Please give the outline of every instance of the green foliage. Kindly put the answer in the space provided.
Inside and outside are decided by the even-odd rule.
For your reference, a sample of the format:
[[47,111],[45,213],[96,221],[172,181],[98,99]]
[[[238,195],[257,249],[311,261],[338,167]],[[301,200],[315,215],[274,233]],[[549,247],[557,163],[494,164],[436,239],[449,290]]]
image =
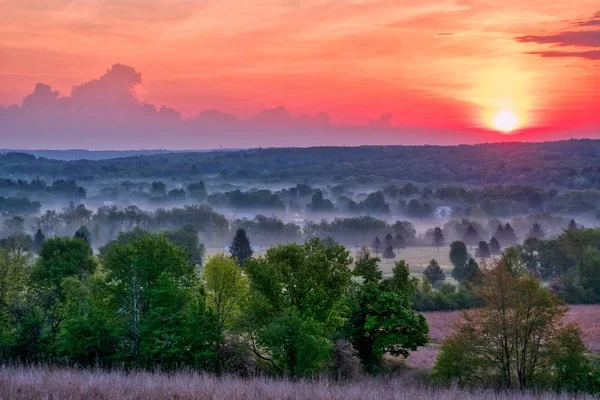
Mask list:
[[397,262],[392,277],[382,280],[371,280],[361,285],[356,284],[352,288],[347,298],[349,317],[343,332],[352,343],[365,369],[372,373],[380,369],[383,355],[387,353],[406,357],[409,352],[427,343],[428,328],[424,317],[411,310],[411,298],[415,283],[410,277],[408,266],[403,262]]
[[253,252],[251,247],[250,242],[245,230],[241,228],[237,230],[232,242],[230,246],[230,252],[232,256],[239,266],[244,267],[248,259],[252,258]]
[[430,262],[423,272],[424,277],[426,277],[434,288],[438,288],[442,284],[446,278],[445,274],[439,265],[439,263],[434,259],[430,261]]
[[[351,260],[344,247],[339,245],[325,245],[318,239],[313,239],[303,245],[291,244],[270,248],[263,257],[249,261],[245,267],[250,283],[250,294],[241,327],[250,338],[254,352],[261,357],[268,359],[277,370],[295,376],[316,372],[316,367],[325,363],[328,359],[332,334],[344,323],[342,302],[344,294],[350,282],[351,273],[349,267]],[[262,354],[261,347],[268,350],[266,354]]]
[[363,278],[364,282],[379,282],[382,278],[382,273],[379,267],[379,263],[381,260],[377,257],[372,257],[369,251],[366,247],[363,247],[359,253],[355,262],[353,273],[355,276],[359,276]]
[[465,275],[463,271],[469,258],[467,248],[465,243],[461,241],[455,241],[451,243],[450,249],[449,258],[454,267],[452,273],[452,277],[460,282],[464,279],[463,275]]

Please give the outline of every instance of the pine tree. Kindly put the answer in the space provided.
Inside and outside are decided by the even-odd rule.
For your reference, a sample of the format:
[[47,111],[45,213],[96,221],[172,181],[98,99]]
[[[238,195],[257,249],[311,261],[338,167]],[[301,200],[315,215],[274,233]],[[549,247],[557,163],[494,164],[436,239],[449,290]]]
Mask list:
[[574,219],[570,219],[572,220],[569,222],[567,230],[570,231],[577,230],[578,228],[578,227]]
[[542,229],[540,224],[536,222],[535,222],[530,230],[528,237],[529,235],[529,237],[541,239],[542,238],[545,236],[545,232]]
[[499,242],[500,243],[505,243],[506,240],[505,235],[504,229],[502,225],[500,223],[497,228],[495,233],[494,236]]
[[33,247],[35,252],[38,254],[42,246],[45,241],[45,236],[41,230],[42,229],[38,229],[34,237],[33,242]]
[[490,246],[484,241],[480,241],[476,253],[476,257],[484,259],[485,258],[490,258],[491,254]]
[[392,245],[388,245],[385,249],[383,253],[383,257],[387,259],[394,259],[396,256],[395,251],[394,253]]
[[445,274],[435,259],[433,259],[426,268],[423,273],[426,278],[427,278],[434,288],[438,287],[443,283],[446,278]]
[[490,253],[492,256],[496,256],[501,254],[501,247],[496,237],[492,237],[489,244],[490,252]]
[[481,272],[479,266],[475,260],[476,259],[470,258],[465,266],[461,279],[461,282],[472,282],[478,278],[480,276]]
[[433,245],[437,247],[437,251],[439,252],[439,248],[444,245],[444,236],[442,231],[440,227],[435,227],[433,234]]
[[510,224],[506,222],[504,229],[504,241],[502,241],[503,246],[508,246],[516,243],[517,241],[516,235],[514,230]]
[[236,233],[230,246],[230,252],[232,256],[241,267],[243,267],[248,259],[252,257],[253,253],[250,243],[249,239],[244,229],[238,229]]
[[74,236],[75,238],[79,238],[85,241],[89,244],[91,245],[92,240],[91,239],[91,233],[86,225],[82,226],[76,231]]
[[385,248],[389,247],[387,246],[392,246],[392,248],[394,244],[394,240],[391,234],[389,232],[384,238],[384,243],[383,241],[384,247]]
[[470,224],[464,234],[463,239],[466,245],[470,246],[474,246],[477,245],[480,240],[480,237],[478,231]]
[[377,255],[378,255],[381,253],[382,245],[380,240],[378,236],[376,236],[371,245],[371,248],[373,252]]
[[394,238],[394,246],[397,250],[398,252],[406,247],[405,239],[404,238],[401,234],[397,234]]

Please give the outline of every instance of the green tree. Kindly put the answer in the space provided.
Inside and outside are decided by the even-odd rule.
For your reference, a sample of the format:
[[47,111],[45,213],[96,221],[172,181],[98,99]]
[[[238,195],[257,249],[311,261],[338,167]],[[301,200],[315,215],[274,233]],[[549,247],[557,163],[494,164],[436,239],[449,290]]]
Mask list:
[[501,254],[501,247],[499,242],[494,235],[490,241],[489,245],[490,253],[492,256],[493,257],[497,256]]
[[241,302],[247,297],[248,289],[247,282],[240,269],[232,259],[222,254],[218,254],[210,258],[204,269],[203,275],[203,279],[206,291],[208,305],[215,313],[217,320],[217,362],[216,369],[217,373],[221,373],[221,359],[220,355],[222,351],[221,347],[226,330],[230,328],[233,320],[237,316],[241,306]]
[[353,285],[347,297],[349,315],[344,332],[352,343],[365,369],[372,373],[380,369],[383,355],[388,353],[397,356],[408,356],[409,352],[427,343],[428,328],[424,317],[412,310],[411,298],[415,284],[411,278],[407,264],[402,261],[395,264],[392,277],[383,280],[366,282]]
[[[122,347],[122,361],[127,364],[140,367],[160,365],[166,368],[172,368],[190,358],[190,344],[186,328],[194,321],[189,314],[193,302],[193,294],[200,283],[195,269],[189,262],[189,257],[185,249],[174,244],[163,235],[140,235],[125,243],[115,241],[104,250],[103,263],[106,273],[106,282],[111,292],[111,310],[120,317],[120,328],[124,333]],[[206,348],[214,348],[211,342]]]
[[324,245],[320,240],[315,238],[302,245],[294,244],[282,245],[270,248],[263,257],[249,261],[245,267],[250,283],[250,293],[247,306],[243,313],[242,327],[249,345],[257,357],[268,361],[276,371],[294,376],[310,375],[324,368],[330,359],[331,343],[332,334],[343,324],[343,296],[350,282],[351,274],[349,267],[351,260],[349,253],[342,245]]
[[401,234],[397,234],[394,238],[394,243],[393,241],[394,247],[397,251],[398,252],[406,247],[406,244],[404,238]]
[[446,278],[445,274],[439,265],[439,263],[434,259],[432,259],[424,271],[423,274],[429,281],[434,288],[438,288],[442,284]]
[[467,228],[463,236],[463,240],[466,245],[471,246],[476,246],[479,242],[481,240],[480,237],[479,232],[474,228],[472,224],[470,224]]
[[43,244],[45,240],[45,236],[40,228],[39,228],[34,236],[33,243],[33,248],[36,253],[39,253]]
[[440,227],[435,227],[433,233],[433,245],[437,247],[437,251],[439,252],[439,248],[444,245],[444,235]]
[[87,227],[88,226],[83,225],[76,231],[74,237],[77,238],[84,240],[89,244],[92,245],[92,237],[91,233]]
[[232,256],[241,267],[244,267],[248,259],[252,259],[253,251],[251,247],[250,242],[245,230],[241,228],[237,230],[232,242],[230,246],[230,252]]
[[381,253],[382,247],[381,241],[379,238],[379,236],[375,236],[375,237],[371,245],[371,249],[377,256]]
[[449,258],[454,267],[452,271],[452,277],[460,282],[463,278],[463,271],[466,264],[469,258],[469,255],[465,243],[461,241],[455,241],[451,243],[450,249]]
[[475,256],[483,259],[492,257],[491,256],[491,251],[490,247],[487,242],[483,241],[480,241],[477,249],[476,252]]
[[46,240],[42,246],[38,259],[32,271],[32,281],[38,291],[38,299],[48,327],[47,338],[50,352],[54,351],[56,336],[65,317],[65,308],[66,295],[62,281],[68,278],[74,278],[82,282],[96,270],[97,262],[88,243],[79,239],[65,237],[65,238],[58,237]]
[[164,234],[170,241],[186,249],[189,255],[189,261],[192,266],[202,266],[205,253],[205,246],[200,242],[197,229],[190,224],[185,224],[180,229],[165,231]]
[[379,267],[380,260],[379,257],[372,257],[367,247],[362,247],[357,257],[355,262],[355,266],[353,270],[353,275],[362,277],[365,282],[379,282],[382,278],[382,272]]
[[443,343],[434,368],[435,375],[447,382],[455,381],[462,385],[492,385],[497,387],[526,389],[541,385],[553,377],[552,362],[553,353],[562,348],[563,344],[557,339],[564,331],[559,324],[566,311],[555,296],[536,279],[528,275],[515,275],[504,266],[503,262],[498,262],[496,266],[484,274],[476,296],[483,301],[485,307],[462,313],[462,318],[453,335]]

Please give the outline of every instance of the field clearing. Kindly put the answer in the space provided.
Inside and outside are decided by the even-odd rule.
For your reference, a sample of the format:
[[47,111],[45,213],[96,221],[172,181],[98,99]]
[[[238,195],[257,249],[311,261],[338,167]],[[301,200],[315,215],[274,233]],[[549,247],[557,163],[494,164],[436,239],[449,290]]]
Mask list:
[[379,378],[365,377],[348,382],[338,383],[326,380],[279,380],[263,378],[244,379],[233,377],[218,378],[213,376],[182,372],[173,374],[137,372],[125,373],[117,371],[110,372],[36,367],[27,368],[13,367],[0,367],[0,399],[21,400],[43,399],[62,400],[106,400],[110,399],[135,400],[141,399],[154,400],[170,399],[185,400],[215,400],[219,399],[244,400],[380,400],[459,400],[493,399],[498,400],[561,400],[574,399],[585,400],[595,398],[591,396],[565,396],[552,393],[531,394],[526,392],[463,391],[455,388],[439,389],[424,386],[415,375],[405,371],[403,377]]
[[[430,369],[435,361],[439,348],[439,343],[451,335],[453,331],[453,324],[460,318],[460,311],[455,311],[441,312],[425,312],[423,314],[427,320],[430,329],[429,336],[431,341],[430,345],[418,349],[418,351],[411,353],[408,359],[409,364],[415,368],[422,369]],[[600,353],[600,305],[571,305],[565,317],[565,323],[576,323],[580,326],[585,344],[591,352]]]
[[[436,247],[409,247],[398,252],[395,259],[382,259],[380,266],[384,276],[390,276],[393,268],[396,261],[404,260],[409,264],[411,273],[420,278],[424,270],[432,259],[436,259],[446,274],[449,279],[453,267],[449,260],[449,246],[442,246],[438,251]],[[207,258],[217,254],[225,252],[223,248],[213,248],[206,248]],[[351,252],[352,257],[356,258],[356,248],[348,248]],[[265,254],[265,249],[255,253],[254,256],[260,256]]]

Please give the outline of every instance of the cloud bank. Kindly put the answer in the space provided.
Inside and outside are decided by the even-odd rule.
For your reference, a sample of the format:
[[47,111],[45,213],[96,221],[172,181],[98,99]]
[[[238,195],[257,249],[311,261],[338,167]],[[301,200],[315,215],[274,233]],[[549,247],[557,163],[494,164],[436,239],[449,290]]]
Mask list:
[[[135,89],[143,83],[141,74],[131,66],[115,64],[98,78],[73,87],[69,96],[62,96],[48,84],[38,83],[32,92],[23,99],[22,104],[0,109],[0,130],[4,148],[23,148],[153,149],[158,148],[181,149],[279,147],[294,146],[388,144],[455,144],[513,140],[516,138],[479,129],[454,131],[406,127],[394,125],[392,113],[387,113],[363,126],[344,126],[332,124],[329,114],[303,115],[291,115],[284,106],[264,110],[246,119],[215,110],[204,110],[192,118],[184,119],[179,111],[165,105],[158,106],[140,101]],[[519,139],[541,140],[550,138],[540,132],[531,132],[529,136],[520,135]]]

